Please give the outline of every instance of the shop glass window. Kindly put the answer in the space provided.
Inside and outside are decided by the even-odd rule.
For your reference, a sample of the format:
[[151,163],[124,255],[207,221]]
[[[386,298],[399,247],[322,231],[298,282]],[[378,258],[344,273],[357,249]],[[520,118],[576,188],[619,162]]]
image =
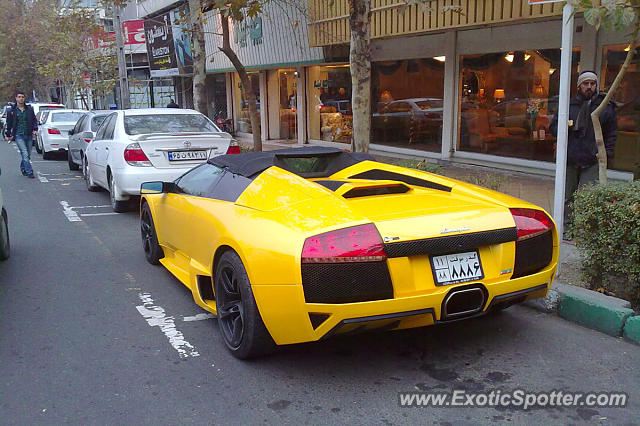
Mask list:
[[378,62],[372,64],[372,143],[437,152],[441,152],[441,144],[443,120],[444,70],[444,57]]
[[[613,97],[616,103],[617,120],[618,130],[616,144],[613,161],[609,163],[608,167],[617,170],[633,172],[636,179],[640,176],[640,47],[638,47],[633,59]],[[601,90],[607,91],[617,75],[625,59],[629,49],[629,45],[613,45],[604,47],[603,56],[603,68],[601,74]]]
[[[239,90],[234,90],[234,97],[236,116],[235,131],[246,133],[253,133],[249,112],[249,106],[245,90],[238,74],[234,72],[234,84]],[[258,113],[261,113],[259,73],[249,73],[248,77],[254,92],[257,98],[257,105]]]
[[297,98],[297,73],[294,69],[278,70],[279,88],[279,108],[280,130],[280,138],[290,140],[297,139],[297,110],[296,106]]
[[353,118],[351,104],[352,89],[351,84],[351,77],[349,65],[332,65],[330,66],[316,66],[308,68],[308,122],[310,139],[345,143],[350,144],[352,137],[352,128]]
[[[550,134],[549,127],[553,117],[557,110],[560,79],[560,49],[541,49],[492,53],[479,55],[466,55],[461,57],[458,115],[460,117],[456,150],[487,153],[494,155],[550,162],[555,161],[555,137]],[[572,97],[575,93],[580,55],[579,49],[574,49],[572,58],[571,83]]]

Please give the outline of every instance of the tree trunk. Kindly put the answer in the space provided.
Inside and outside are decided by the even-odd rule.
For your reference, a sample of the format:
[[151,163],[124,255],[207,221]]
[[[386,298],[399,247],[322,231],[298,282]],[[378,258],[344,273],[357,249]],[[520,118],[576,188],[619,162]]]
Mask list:
[[370,42],[370,21],[371,17],[370,6],[370,0],[349,0],[350,14],[350,66],[352,85],[353,136],[352,137],[352,150],[358,152],[368,152],[369,146],[371,122],[371,65]]
[[640,23],[636,20],[630,44],[630,48],[623,64],[614,81],[609,89],[607,94],[601,103],[591,114],[598,153],[599,177],[599,181],[602,185],[607,183],[607,158],[601,124],[599,118],[601,113],[606,107],[611,99],[613,94],[620,84],[625,73],[634,55],[636,48],[637,37]]
[[195,109],[205,115],[207,115],[207,97],[205,80],[206,78],[206,57],[204,31],[202,19],[201,5],[200,0],[189,0],[189,4],[191,28],[192,53],[193,61],[193,103]]
[[239,75],[249,106],[249,113],[253,136],[254,152],[262,151],[261,129],[260,122],[260,116],[257,107],[257,99],[245,68],[231,47],[230,43],[229,24],[229,17],[224,15],[222,10],[220,14],[223,33],[223,45],[220,49],[227,57],[231,61]]

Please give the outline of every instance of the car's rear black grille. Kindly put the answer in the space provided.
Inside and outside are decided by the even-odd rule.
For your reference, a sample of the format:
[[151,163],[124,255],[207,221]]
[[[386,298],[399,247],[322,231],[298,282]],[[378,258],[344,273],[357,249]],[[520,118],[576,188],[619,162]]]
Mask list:
[[553,246],[552,232],[548,231],[541,235],[520,241],[516,242],[516,249],[514,271],[511,279],[535,273],[541,270],[552,262]]
[[352,303],[393,298],[393,288],[386,261],[379,262],[340,263],[324,264],[302,264],[302,281],[306,303]]
[[389,258],[428,254],[433,255],[439,255],[460,252],[477,248],[483,246],[515,241],[517,237],[517,229],[514,227],[510,228],[456,235],[439,237],[385,244],[385,252]]

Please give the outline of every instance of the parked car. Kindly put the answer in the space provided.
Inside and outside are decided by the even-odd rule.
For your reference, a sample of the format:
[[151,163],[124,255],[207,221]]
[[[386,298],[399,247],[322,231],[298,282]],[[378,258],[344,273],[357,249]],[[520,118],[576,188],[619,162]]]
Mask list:
[[41,103],[38,102],[34,103],[29,103],[30,106],[34,109],[34,113],[37,117],[39,112],[54,109],[64,109],[68,108],[66,106],[62,104],[50,103]]
[[68,150],[69,132],[86,111],[81,110],[67,109],[59,109],[54,111],[48,111],[43,118],[43,122],[38,126],[37,145],[36,151],[42,153],[43,159],[50,159],[54,152],[62,152]]
[[4,105],[0,110],[0,132],[3,132],[5,128],[6,124],[6,122],[7,112],[10,107],[10,105]]
[[420,139],[439,139],[443,123],[443,100],[438,98],[412,98],[393,101],[387,104],[378,112],[372,113],[372,126],[375,140],[387,141],[396,140],[414,141]]
[[10,245],[8,225],[8,217],[3,201],[2,192],[0,188],[0,260],[5,260],[9,258],[10,254]]
[[86,148],[94,137],[97,130],[107,116],[113,112],[109,110],[94,110],[88,112],[81,117],[73,128],[69,131],[68,156],[68,164],[70,170],[79,170],[83,163],[83,159],[85,154]]
[[190,290],[196,304],[217,316],[223,342],[235,357],[244,358],[260,355],[278,345],[317,341],[337,334],[376,328],[401,329],[469,319],[531,299],[544,297],[550,289],[558,262],[558,236],[552,218],[541,208],[524,201],[463,182],[412,169],[377,162],[367,154],[346,152],[338,148],[313,147],[217,156],[173,181],[143,183],[140,219],[143,251],[149,264],[161,263]]
[[94,138],[88,145],[85,152],[83,170],[88,190],[94,191],[101,187],[109,191],[113,210],[117,212],[127,211],[130,197],[139,195],[141,182],[156,180],[173,180],[211,157],[228,153],[239,152],[239,147],[228,133],[223,132],[204,115],[193,110],[181,109],[151,108],[113,111],[100,126]]

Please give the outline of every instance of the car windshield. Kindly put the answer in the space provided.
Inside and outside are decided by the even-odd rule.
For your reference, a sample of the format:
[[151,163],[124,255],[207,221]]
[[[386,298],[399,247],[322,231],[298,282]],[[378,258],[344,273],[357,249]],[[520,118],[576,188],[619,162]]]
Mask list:
[[48,105],[46,106],[40,106],[39,110],[42,111],[50,110],[55,109],[63,109],[66,107],[62,105],[60,106],[52,105]]
[[76,122],[82,117],[83,113],[81,112],[57,112],[52,114],[51,122]]
[[108,115],[102,115],[100,116],[95,116],[92,118],[91,125],[91,130],[92,132],[96,132],[99,127]]
[[160,133],[202,132],[221,132],[218,128],[202,114],[156,114],[154,115],[136,115],[126,116],[124,119],[125,132],[129,135]]

